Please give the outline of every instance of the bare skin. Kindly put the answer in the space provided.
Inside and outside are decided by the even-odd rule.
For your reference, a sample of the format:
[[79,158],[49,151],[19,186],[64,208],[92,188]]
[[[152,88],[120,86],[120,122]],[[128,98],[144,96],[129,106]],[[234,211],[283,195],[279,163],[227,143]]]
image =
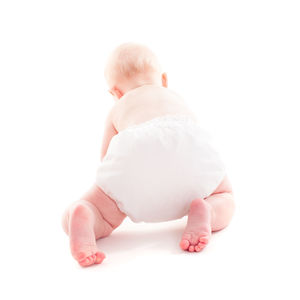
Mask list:
[[[63,218],[63,227],[65,231],[69,236],[71,253],[81,266],[87,266],[101,263],[106,255],[98,249],[96,245],[96,240],[107,236],[122,223],[126,215],[120,211],[114,201],[105,194],[98,186],[94,185],[89,192],[78,201],[71,205],[66,211]],[[234,210],[234,205],[231,187],[228,178],[225,178],[212,195],[204,199],[196,199],[191,203],[190,210],[188,214],[188,221],[179,246],[184,250],[191,252],[199,252],[206,246],[210,239],[212,231],[217,231],[226,227],[229,223],[232,217]]]
[[[100,187],[94,185],[89,192],[67,209],[63,218],[63,228],[70,238],[70,248],[73,256],[81,266],[88,266],[101,263],[106,256],[96,247],[96,240],[109,235],[122,223],[126,215],[119,210],[115,201],[105,194]],[[147,121],[159,116],[174,114],[188,115],[196,121],[194,114],[186,107],[182,99],[175,93],[167,89],[167,80],[166,75],[162,74],[160,84],[148,84],[132,89],[128,88],[124,85],[114,86],[109,90],[117,101],[108,116],[106,123],[101,152],[101,161],[105,155],[112,137],[129,126]],[[221,230],[229,224],[234,211],[234,204],[231,184],[226,176],[223,181],[211,195],[205,199],[194,199],[190,207],[187,224],[181,239],[180,246],[183,250],[191,252],[199,252],[208,244],[212,231]]]
[[96,247],[96,240],[110,235],[112,231],[120,225],[126,216],[125,214],[120,211],[115,202],[102,191],[97,185],[93,185],[89,191],[78,201],[72,204],[65,212],[62,221],[62,225],[65,232],[69,235],[70,241],[70,248],[72,256],[76,259],[81,266],[87,266],[101,263],[106,256]]
[[103,138],[101,156],[101,160],[105,155],[110,141],[114,135],[132,125],[136,125],[160,116],[167,115],[174,115],[179,114],[188,116],[197,122],[195,115],[188,108],[181,97],[174,92],[166,88],[166,82],[165,86],[153,85],[144,85],[135,89],[131,90],[124,95],[120,92],[113,92],[115,100],[115,104],[108,115],[105,126],[105,130]]
[[229,224],[234,212],[234,207],[233,195],[231,185],[227,177],[226,177],[214,192],[208,197],[204,199],[196,199],[192,201],[188,215],[188,221],[179,246],[184,250],[191,252],[198,252],[202,250],[210,240],[211,232],[220,230],[224,228]]

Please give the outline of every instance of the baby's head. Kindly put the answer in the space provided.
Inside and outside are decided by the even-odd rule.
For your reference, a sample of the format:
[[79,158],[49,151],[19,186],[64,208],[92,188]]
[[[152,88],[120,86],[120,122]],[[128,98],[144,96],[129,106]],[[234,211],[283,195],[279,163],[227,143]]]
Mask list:
[[109,87],[109,92],[118,99],[122,97],[127,92],[130,90],[146,84],[157,85],[167,87],[167,78],[166,73],[162,73],[160,65],[154,53],[145,46],[134,43],[126,43],[117,47],[113,52],[109,58],[105,70],[105,77]]

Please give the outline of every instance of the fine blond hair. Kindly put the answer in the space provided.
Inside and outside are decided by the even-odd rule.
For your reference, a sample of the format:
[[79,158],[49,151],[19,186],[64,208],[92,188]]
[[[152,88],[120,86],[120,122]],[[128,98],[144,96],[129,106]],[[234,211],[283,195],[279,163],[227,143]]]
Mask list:
[[107,81],[109,83],[120,81],[131,81],[137,79],[137,80],[148,79],[152,77],[153,75],[161,72],[161,67],[155,54],[147,47],[143,45],[135,43],[125,43],[120,45],[113,51],[108,60],[105,70],[104,74]]

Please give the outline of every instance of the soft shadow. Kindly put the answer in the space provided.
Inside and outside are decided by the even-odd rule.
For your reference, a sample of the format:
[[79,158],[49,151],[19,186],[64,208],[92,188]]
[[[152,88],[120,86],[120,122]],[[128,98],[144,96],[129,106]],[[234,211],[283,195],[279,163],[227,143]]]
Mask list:
[[176,224],[171,227],[166,225],[165,227],[162,226],[158,228],[156,226],[152,229],[148,228],[139,229],[137,224],[137,230],[131,229],[117,232],[113,232],[111,236],[101,239],[97,240],[97,246],[102,250],[110,255],[121,253],[131,252],[135,253],[138,251],[145,251],[149,250],[154,251],[167,251],[173,253],[181,253],[182,251],[179,247],[179,242],[185,226],[181,224]]

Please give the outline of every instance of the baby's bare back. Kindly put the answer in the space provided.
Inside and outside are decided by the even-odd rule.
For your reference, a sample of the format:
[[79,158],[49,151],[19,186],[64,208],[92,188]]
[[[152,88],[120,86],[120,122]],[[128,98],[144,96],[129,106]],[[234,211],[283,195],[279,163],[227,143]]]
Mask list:
[[188,115],[196,121],[196,117],[189,109],[181,97],[169,89],[163,87],[152,85],[144,85],[128,92],[118,101],[116,103],[112,111],[112,121],[115,127],[118,132],[125,129],[130,126],[134,125],[165,115],[172,115],[177,114],[184,115]]

